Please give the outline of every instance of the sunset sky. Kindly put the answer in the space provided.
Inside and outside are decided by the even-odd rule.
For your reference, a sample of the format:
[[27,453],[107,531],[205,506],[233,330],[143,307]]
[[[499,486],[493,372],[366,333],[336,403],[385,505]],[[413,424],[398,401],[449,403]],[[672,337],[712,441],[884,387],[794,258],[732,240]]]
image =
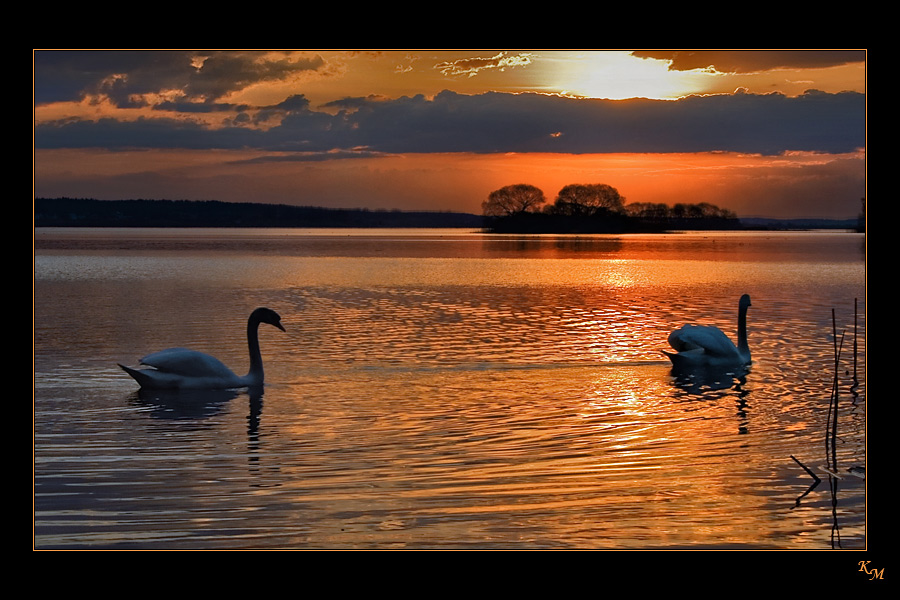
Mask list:
[[510,184],[529,183],[542,189],[551,203],[562,186],[573,183],[606,183],[618,189],[628,202],[709,202],[746,216],[855,218],[866,193],[866,52],[860,50],[708,51],[548,50],[232,51],[34,51],[34,193],[36,197],[186,199],[260,202],[332,207],[479,212],[490,191]]

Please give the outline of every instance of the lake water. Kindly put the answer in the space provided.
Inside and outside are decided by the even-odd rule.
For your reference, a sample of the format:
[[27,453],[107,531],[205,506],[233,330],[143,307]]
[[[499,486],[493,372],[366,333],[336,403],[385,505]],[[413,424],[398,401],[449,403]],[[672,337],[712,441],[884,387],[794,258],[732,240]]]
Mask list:
[[[63,549],[860,549],[866,547],[865,444],[865,241],[862,235],[838,232],[503,237],[458,230],[39,230],[34,233],[34,547]],[[183,345],[214,354],[240,374],[247,371],[246,316],[258,305],[279,311],[287,333],[265,325],[259,329],[267,379],[263,393],[176,394],[144,393],[115,363],[133,364],[148,352]],[[752,295],[748,329],[754,364],[747,375],[712,379],[676,377],[661,352],[669,332],[684,322],[713,323],[735,337],[738,297]],[[838,382],[837,477],[828,473],[825,439],[835,369],[832,309],[842,343]],[[812,490],[813,479],[791,456],[822,478]]]

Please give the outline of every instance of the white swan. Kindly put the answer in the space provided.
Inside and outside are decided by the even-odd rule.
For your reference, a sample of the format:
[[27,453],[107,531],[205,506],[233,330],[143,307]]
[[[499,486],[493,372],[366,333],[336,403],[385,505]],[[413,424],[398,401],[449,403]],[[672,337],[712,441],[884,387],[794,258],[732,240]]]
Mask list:
[[748,345],[746,324],[747,310],[751,303],[749,295],[745,294],[739,300],[737,346],[718,327],[688,324],[672,332],[668,337],[668,342],[676,352],[661,351],[672,361],[674,367],[682,368],[713,367],[725,368],[745,366],[751,364],[751,353]]
[[142,358],[139,363],[152,368],[146,369],[135,369],[119,364],[119,366],[139,383],[142,388],[159,389],[182,389],[203,390],[224,389],[261,386],[264,380],[264,373],[258,338],[258,327],[260,323],[267,323],[285,332],[278,314],[270,309],[261,307],[254,310],[248,319],[247,334],[250,359],[250,370],[246,376],[238,376],[220,361],[214,357],[204,353],[183,348],[172,348],[154,353]]

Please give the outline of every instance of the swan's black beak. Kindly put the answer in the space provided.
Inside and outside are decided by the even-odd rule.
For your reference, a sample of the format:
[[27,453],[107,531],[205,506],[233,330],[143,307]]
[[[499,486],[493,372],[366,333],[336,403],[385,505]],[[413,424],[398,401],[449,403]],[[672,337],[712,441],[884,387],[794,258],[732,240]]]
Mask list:
[[286,332],[285,328],[284,328],[280,322],[273,323],[273,325],[279,329],[284,332]]

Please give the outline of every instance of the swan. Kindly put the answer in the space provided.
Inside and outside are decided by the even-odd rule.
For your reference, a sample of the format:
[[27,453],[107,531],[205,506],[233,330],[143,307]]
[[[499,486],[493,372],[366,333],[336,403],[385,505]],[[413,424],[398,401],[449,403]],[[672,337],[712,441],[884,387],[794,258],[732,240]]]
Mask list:
[[688,324],[672,332],[668,337],[668,342],[676,352],[661,351],[671,360],[674,367],[684,368],[701,367],[717,367],[722,368],[747,366],[751,363],[751,355],[747,340],[746,318],[748,309],[751,305],[750,296],[744,293],[739,300],[737,346],[718,327]]
[[225,389],[262,386],[264,379],[264,373],[258,337],[258,328],[260,323],[266,323],[285,331],[276,312],[263,306],[252,311],[247,324],[247,336],[250,359],[250,370],[246,376],[238,376],[216,358],[204,353],[183,348],[171,348],[150,354],[139,360],[140,364],[152,368],[144,369],[137,369],[118,364],[122,369],[138,382],[141,387],[146,389],[205,390]]

